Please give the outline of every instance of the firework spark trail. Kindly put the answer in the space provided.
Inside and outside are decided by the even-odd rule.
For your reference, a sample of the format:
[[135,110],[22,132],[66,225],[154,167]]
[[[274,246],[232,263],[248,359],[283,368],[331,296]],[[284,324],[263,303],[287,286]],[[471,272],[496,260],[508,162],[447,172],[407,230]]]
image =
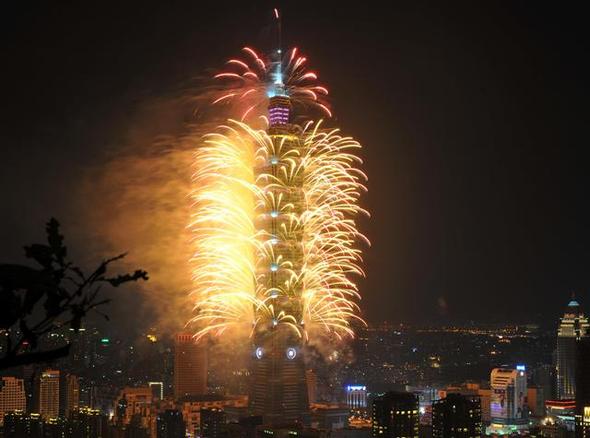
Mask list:
[[287,54],[278,61],[262,57],[253,48],[246,47],[242,50],[244,57],[240,59],[231,59],[226,62],[228,70],[219,73],[214,76],[220,83],[220,87],[211,102],[214,105],[236,105],[240,107],[239,116],[241,121],[250,121],[266,113],[269,94],[268,84],[277,82],[277,75],[281,76],[285,90],[289,95],[295,107],[303,110],[318,109],[323,115],[332,116],[326,100],[328,89],[317,83],[317,74],[306,69],[307,57],[298,54],[297,48],[290,49]]
[[[260,327],[286,325],[299,335],[306,338],[324,333],[353,336],[352,321],[360,318],[357,302],[360,296],[351,276],[363,275],[361,253],[355,246],[359,240],[367,240],[358,232],[354,218],[359,214],[366,213],[358,204],[367,177],[356,167],[361,160],[353,154],[361,145],[351,138],[341,136],[336,129],[324,130],[320,123],[308,122],[299,136],[284,136],[281,141],[274,141],[266,131],[254,129],[242,122],[230,121],[215,133],[206,136],[205,145],[196,152],[195,159],[193,219],[190,226],[193,233],[195,254],[192,259],[194,287],[193,295],[197,338],[210,333],[220,335],[228,331],[251,334]],[[279,242],[301,241],[302,262],[300,267],[273,250]],[[256,223],[268,213],[285,218],[274,235],[256,227]],[[268,273],[262,267],[270,263],[289,275],[283,283],[271,288],[265,278]],[[303,197],[301,211],[283,195],[282,189],[289,189],[295,180],[300,180]],[[301,312],[290,313],[276,303],[297,297],[301,298]],[[254,172],[273,160],[282,164],[279,172]],[[288,141],[298,141],[298,148],[282,147]]]

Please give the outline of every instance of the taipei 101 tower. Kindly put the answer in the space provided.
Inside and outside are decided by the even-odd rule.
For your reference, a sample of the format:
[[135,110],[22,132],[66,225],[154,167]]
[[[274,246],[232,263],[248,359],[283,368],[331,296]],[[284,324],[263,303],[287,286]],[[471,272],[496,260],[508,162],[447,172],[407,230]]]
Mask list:
[[[257,211],[256,228],[268,243],[257,259],[256,275],[258,286],[269,291],[276,317],[287,315],[298,323],[303,320],[302,298],[303,230],[296,219],[303,213],[303,175],[304,169],[301,165],[302,149],[300,134],[301,128],[290,123],[292,104],[282,82],[280,48],[276,54],[278,60],[275,64],[273,82],[268,91],[269,100],[268,117],[269,124],[268,133],[272,143],[268,161],[257,168],[255,173],[268,181],[262,181],[263,186],[272,191],[263,198],[267,201]],[[306,423],[309,409],[301,338],[285,325],[273,319],[266,325],[259,326],[253,338],[252,365],[252,388],[250,396],[250,407],[252,415],[262,415],[266,424],[293,423]]]
[[[321,119],[314,123],[308,109],[331,117],[331,111],[324,103],[328,90],[317,83],[317,74],[306,69],[306,59],[293,48],[283,54],[281,49],[279,13],[275,10],[279,42],[269,56],[260,56],[250,47],[243,47],[244,59],[229,59],[227,70],[214,76],[223,83],[211,104],[227,105],[230,110],[242,113],[240,121],[231,118],[215,132],[205,136],[204,143],[195,153],[192,229],[195,252],[192,258],[194,289],[194,316],[190,322],[196,325],[196,339],[211,335],[227,337],[234,340],[247,337],[250,348],[250,414],[263,417],[264,424],[276,426],[310,423],[305,367],[306,342],[329,342],[354,336],[355,324],[363,322],[357,302],[361,297],[353,277],[362,275],[362,253],[356,243],[369,241],[357,230],[356,215],[368,213],[358,202],[365,188],[366,174],[357,166],[363,162],[354,152],[362,146],[351,137],[342,135],[336,127],[325,128]],[[260,129],[261,120],[265,120],[264,128]]]

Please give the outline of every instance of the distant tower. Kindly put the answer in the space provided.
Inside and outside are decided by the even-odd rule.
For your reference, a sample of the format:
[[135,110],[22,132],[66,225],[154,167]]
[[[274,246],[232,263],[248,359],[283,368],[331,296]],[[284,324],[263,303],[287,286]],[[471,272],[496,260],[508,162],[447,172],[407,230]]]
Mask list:
[[557,395],[558,399],[575,399],[576,377],[576,346],[581,337],[585,335],[590,326],[588,319],[583,313],[577,300],[572,297],[563,316],[560,320],[558,331],[557,342],[556,372],[557,382]]
[[47,419],[52,418],[58,418],[59,414],[60,400],[60,371],[56,370],[46,370],[42,372],[39,382],[39,412],[41,416]]
[[[288,327],[274,319],[260,326],[254,337],[252,373],[253,381],[250,402],[252,414],[263,416],[265,424],[308,423],[309,406],[301,338]],[[283,313],[294,317],[297,322],[304,320],[301,297],[303,286],[300,280],[293,280],[302,271],[303,247],[302,242],[303,230],[292,226],[291,220],[303,212],[303,175],[298,174],[275,185],[269,200],[281,200],[273,205],[264,205],[265,211],[260,211],[255,226],[267,240],[266,250],[259,258],[260,262],[257,267],[257,281],[271,294],[268,298],[277,318]],[[273,82],[269,91],[269,126],[268,133],[272,141],[272,149],[267,163],[263,163],[255,172],[259,175],[271,175],[279,180],[290,164],[301,159],[300,150],[302,146],[298,135],[299,127],[290,124],[291,102],[283,84],[281,74],[280,50],[277,50]]]
[[204,340],[197,343],[190,333],[178,333],[175,339],[174,374],[174,395],[176,399],[191,395],[201,395],[207,393],[207,348]]
[[399,392],[389,392],[385,394],[377,397],[373,400],[372,419],[372,437],[395,438],[419,438],[419,402],[417,397],[413,393]]
[[62,377],[62,386],[60,389],[61,396],[60,411],[65,417],[69,417],[71,411],[79,408],[80,402],[80,389],[79,380],[77,376],[70,374],[68,374]]
[[432,406],[432,438],[445,438],[449,437],[458,438],[478,438],[482,436],[481,402],[478,396],[469,396],[451,393],[445,398],[434,402]]

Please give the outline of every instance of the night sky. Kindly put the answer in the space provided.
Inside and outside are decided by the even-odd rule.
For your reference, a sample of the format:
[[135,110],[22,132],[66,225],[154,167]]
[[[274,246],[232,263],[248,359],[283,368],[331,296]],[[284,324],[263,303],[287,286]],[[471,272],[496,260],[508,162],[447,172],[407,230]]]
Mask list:
[[[369,192],[362,203],[373,215],[362,227],[373,245],[365,254],[367,278],[361,285],[363,311],[368,320],[416,323],[480,321],[531,321],[552,324],[573,291],[590,309],[590,210],[589,206],[590,164],[585,150],[590,147],[587,14],[569,4],[512,1],[500,2],[396,2],[387,8],[368,7],[376,2],[326,3],[291,1],[278,5],[282,9],[284,46],[299,46],[330,91],[338,126],[362,142]],[[275,3],[255,2],[155,2],[48,2],[44,7],[27,2],[2,8],[2,116],[0,172],[0,262],[17,261],[23,245],[41,237],[44,223],[51,215],[60,218],[66,228],[78,220],[69,195],[88,166],[100,164],[105,149],[118,143],[145,101],[170,92],[189,79],[220,65],[245,45],[268,46],[270,12]],[[85,250],[83,238],[73,243],[78,254]]]

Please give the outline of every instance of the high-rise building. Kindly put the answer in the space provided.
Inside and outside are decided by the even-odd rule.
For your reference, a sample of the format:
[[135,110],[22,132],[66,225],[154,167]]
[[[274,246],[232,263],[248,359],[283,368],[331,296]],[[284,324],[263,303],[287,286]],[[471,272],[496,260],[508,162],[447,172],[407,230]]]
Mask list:
[[557,395],[558,399],[575,399],[576,377],[576,344],[585,334],[590,327],[589,319],[583,313],[577,300],[573,299],[568,304],[566,311],[560,321],[558,329],[556,359]]
[[168,409],[157,416],[157,438],[183,438],[187,435],[182,413],[180,411],[173,409]]
[[202,408],[200,415],[200,429],[202,438],[223,438],[227,437],[227,421],[225,412],[219,408]]
[[2,377],[0,383],[0,426],[3,422],[4,414],[13,411],[26,411],[26,395],[23,380],[13,377]]
[[59,416],[60,400],[60,371],[48,369],[42,372],[39,381],[39,412],[43,418],[56,418]]
[[346,401],[347,405],[351,410],[362,409],[367,407],[367,393],[366,386],[362,385],[346,385]]
[[200,395],[207,393],[207,348],[204,340],[197,342],[190,333],[178,333],[175,339],[174,374],[174,395],[176,399],[192,395]]
[[[303,283],[299,274],[303,268],[303,231],[294,224],[293,218],[303,213],[303,175],[300,171],[287,170],[290,162],[292,170],[301,165],[292,166],[292,162],[302,159],[299,150],[303,147],[298,134],[300,128],[290,123],[291,101],[283,85],[279,60],[275,65],[277,70],[269,104],[269,136],[272,141],[268,162],[261,164],[255,171],[257,175],[266,178],[274,178],[277,182],[267,181],[273,193],[269,198],[280,200],[275,203],[269,201],[264,207],[268,211],[261,211],[254,225],[268,239],[269,247],[260,255],[256,269],[258,285],[269,291],[275,317],[269,320],[263,315],[266,324],[259,324],[255,333],[252,360],[252,370],[253,384],[250,397],[250,407],[253,415],[262,415],[266,424],[291,423],[309,423],[309,405],[302,345],[302,338],[287,324],[280,324],[276,318],[284,313],[298,323],[304,319],[302,297]],[[281,180],[288,172],[293,172],[290,176]]]
[[419,404],[418,397],[411,393],[403,392],[389,392],[377,397],[373,400],[372,413],[372,437],[395,438],[418,438],[419,434]]
[[526,429],[528,422],[527,389],[527,379],[525,367],[522,365],[517,365],[516,369],[500,368],[493,369],[491,373],[491,398],[490,402],[491,418],[491,425],[489,429],[490,433],[511,433]]
[[577,346],[577,353],[576,357],[577,361],[576,388],[576,413],[575,418],[576,424],[575,429],[577,438],[590,438],[590,333],[586,332],[579,340]]
[[450,393],[443,399],[435,401],[432,406],[432,438],[479,438],[482,434],[481,406],[479,397]]
[[71,411],[78,408],[80,405],[80,389],[79,380],[77,376],[70,374],[62,375],[60,381],[60,416],[69,417]]

